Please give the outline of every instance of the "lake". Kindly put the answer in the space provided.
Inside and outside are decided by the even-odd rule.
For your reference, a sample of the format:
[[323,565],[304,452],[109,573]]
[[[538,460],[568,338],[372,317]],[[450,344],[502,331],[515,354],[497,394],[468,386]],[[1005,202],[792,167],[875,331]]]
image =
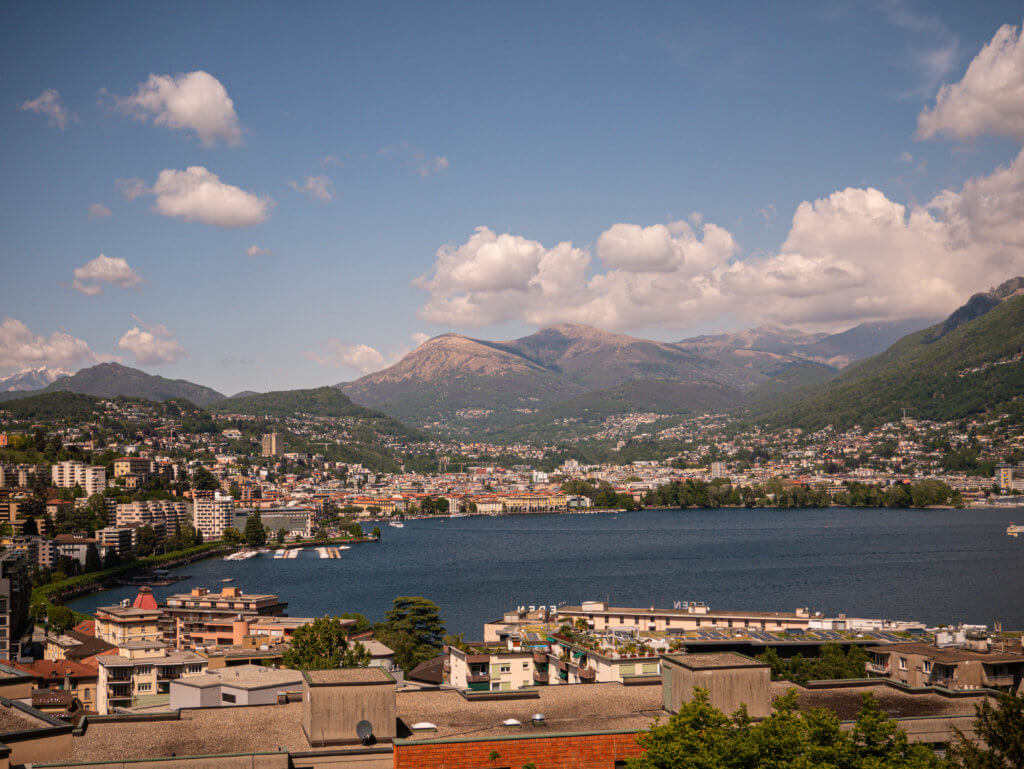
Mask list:
[[[789,509],[656,510],[617,514],[474,517],[407,521],[403,530],[382,525],[382,542],[355,545],[338,559],[321,559],[311,547],[292,560],[262,555],[243,561],[204,560],[177,570],[191,578],[168,588],[153,588],[157,598],[198,586],[219,589],[223,578],[247,592],[279,594],[292,616],[312,616],[350,611],[380,620],[396,595],[423,595],[439,603],[449,631],[480,639],[483,623],[518,605],[608,600],[614,605],[671,607],[678,600],[703,601],[715,609],[792,610],[801,605],[834,614],[941,622],[1003,623],[1006,628],[1024,629],[1024,541],[1004,534],[1009,521],[1024,522],[1024,509],[922,510],[829,508]],[[68,605],[85,612],[135,595],[138,588],[121,588],[79,598]]]

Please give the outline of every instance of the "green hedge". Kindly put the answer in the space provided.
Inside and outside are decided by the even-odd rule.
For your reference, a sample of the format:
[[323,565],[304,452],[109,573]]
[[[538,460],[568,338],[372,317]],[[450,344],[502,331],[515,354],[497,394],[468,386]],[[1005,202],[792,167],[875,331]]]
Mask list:
[[[75,576],[55,583],[51,583],[33,589],[31,596],[32,605],[44,604],[44,613],[54,604],[54,598],[59,596],[65,591],[102,584],[109,579],[134,572],[141,571],[183,558],[188,558],[219,550],[230,549],[224,543],[218,542],[205,543],[192,548],[146,557],[108,569]],[[75,611],[76,621],[92,619],[90,615]]]

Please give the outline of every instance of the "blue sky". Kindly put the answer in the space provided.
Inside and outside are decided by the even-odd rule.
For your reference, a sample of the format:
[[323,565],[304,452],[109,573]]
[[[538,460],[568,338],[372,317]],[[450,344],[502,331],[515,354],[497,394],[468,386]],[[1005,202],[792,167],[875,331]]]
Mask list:
[[[768,322],[834,330],[865,320],[945,313],[961,299],[1023,269],[1018,232],[999,229],[1019,211],[989,211],[985,191],[1002,166],[1013,176],[1022,138],[1012,97],[994,116],[984,109],[1003,84],[964,74],[1003,25],[1020,25],[1020,4],[812,3],[278,4],[6,3],[0,13],[0,215],[2,283],[0,374],[41,363],[75,368],[112,355],[154,373],[191,379],[227,392],[313,386],[346,380],[386,363],[427,335],[453,330],[486,338],[509,338],[564,319],[666,340]],[[202,73],[231,99],[228,113],[186,115],[168,100],[189,73]],[[200,168],[214,196],[194,200],[181,186],[187,168]],[[935,100],[943,83],[963,85],[940,115]],[[93,264],[75,288],[75,274],[102,255],[126,263]],[[922,112],[935,109],[931,131],[919,127]],[[1019,60],[1015,37],[999,55]],[[146,88],[154,74],[168,91]],[[944,189],[955,198],[931,207]]]

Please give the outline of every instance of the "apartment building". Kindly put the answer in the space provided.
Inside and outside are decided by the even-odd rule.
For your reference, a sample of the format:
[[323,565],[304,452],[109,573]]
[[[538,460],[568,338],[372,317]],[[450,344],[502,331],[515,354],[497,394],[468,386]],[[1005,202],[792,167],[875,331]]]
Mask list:
[[13,464],[0,464],[0,488],[25,488],[31,486],[33,477],[46,477],[50,475],[50,469],[47,465]]
[[96,637],[108,643],[119,646],[123,644],[138,642],[157,642],[161,640],[160,620],[161,612],[150,588],[145,586],[139,588],[137,596],[130,605],[126,605],[127,599],[121,605],[115,606],[98,607],[95,611],[95,629]]
[[60,534],[52,539],[57,551],[58,558],[67,558],[77,561],[82,567],[86,565],[90,548],[95,550],[98,557],[102,558],[102,554],[99,541],[94,538],[83,538],[68,534]]
[[28,559],[24,553],[14,552],[4,552],[0,557],[0,657],[10,660],[15,660],[20,656],[23,645],[30,641],[32,630],[29,615],[31,584]]
[[14,534],[0,537],[0,544],[5,550],[22,553],[26,556],[30,570],[32,566],[37,566],[41,569],[52,569],[56,566],[58,554],[56,542],[51,539],[39,536]]
[[170,687],[171,682],[185,677],[202,674],[208,665],[206,659],[190,651],[169,650],[162,644],[154,642],[133,642],[118,646],[118,654],[109,654],[98,657],[97,712],[102,716],[123,707],[156,706],[169,703]]
[[114,478],[118,478],[130,476],[147,476],[153,473],[153,462],[149,459],[137,457],[121,457],[113,461]]
[[695,602],[679,602],[674,609],[610,607],[606,602],[590,601],[578,606],[565,606],[557,608],[557,618],[561,621],[573,622],[578,619],[584,619],[591,630],[602,631],[625,627],[636,628],[641,632],[659,631],[671,634],[695,630],[726,630],[735,629],[758,630],[773,632],[794,629],[807,629],[811,621],[822,617],[822,613],[813,613],[803,607],[791,612],[713,611],[706,604]]
[[138,527],[130,526],[109,526],[94,532],[103,552],[113,551],[122,557],[134,548],[135,533]]
[[232,498],[213,494],[209,492],[205,494],[196,491],[194,501],[193,512],[194,526],[202,535],[205,542],[222,539],[224,530],[232,525],[234,502]]
[[161,500],[149,500],[117,504],[115,514],[115,524],[122,527],[132,524],[147,525],[162,524],[168,532],[172,532],[177,524],[191,523],[192,514],[189,505],[183,501]]
[[281,456],[283,449],[283,443],[280,434],[273,432],[262,435],[261,448],[261,453],[263,457],[268,457]]
[[277,595],[249,594],[243,593],[239,587],[226,587],[218,592],[212,592],[205,588],[195,588],[191,592],[171,595],[161,607],[160,627],[162,638],[168,645],[180,649],[208,645],[231,645],[235,636],[234,623],[257,617],[283,616],[288,603],[281,602]]
[[966,648],[940,647],[924,642],[910,642],[867,648],[872,658],[865,664],[867,673],[889,678],[911,687],[936,686],[952,690],[968,690],[987,688],[1016,692],[1024,680],[1024,655],[1012,652],[982,651]]
[[102,493],[106,486],[106,468],[88,465],[77,461],[68,460],[55,464],[51,469],[51,478],[53,486],[60,488],[72,488],[79,485],[89,497],[94,494]]
[[[63,659],[61,660],[37,660],[29,664],[10,663],[11,667],[31,676],[37,690],[68,693],[80,702],[83,710],[87,713],[96,713],[96,692],[98,677],[97,668],[77,662]],[[38,691],[33,693],[33,701],[35,697]]]

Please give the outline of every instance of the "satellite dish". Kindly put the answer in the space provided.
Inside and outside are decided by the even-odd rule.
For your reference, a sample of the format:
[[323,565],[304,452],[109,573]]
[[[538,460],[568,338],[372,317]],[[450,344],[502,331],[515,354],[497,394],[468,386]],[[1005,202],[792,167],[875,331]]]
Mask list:
[[363,744],[370,744],[373,740],[373,728],[370,722],[366,720],[361,720],[356,727],[357,736],[359,737]]

